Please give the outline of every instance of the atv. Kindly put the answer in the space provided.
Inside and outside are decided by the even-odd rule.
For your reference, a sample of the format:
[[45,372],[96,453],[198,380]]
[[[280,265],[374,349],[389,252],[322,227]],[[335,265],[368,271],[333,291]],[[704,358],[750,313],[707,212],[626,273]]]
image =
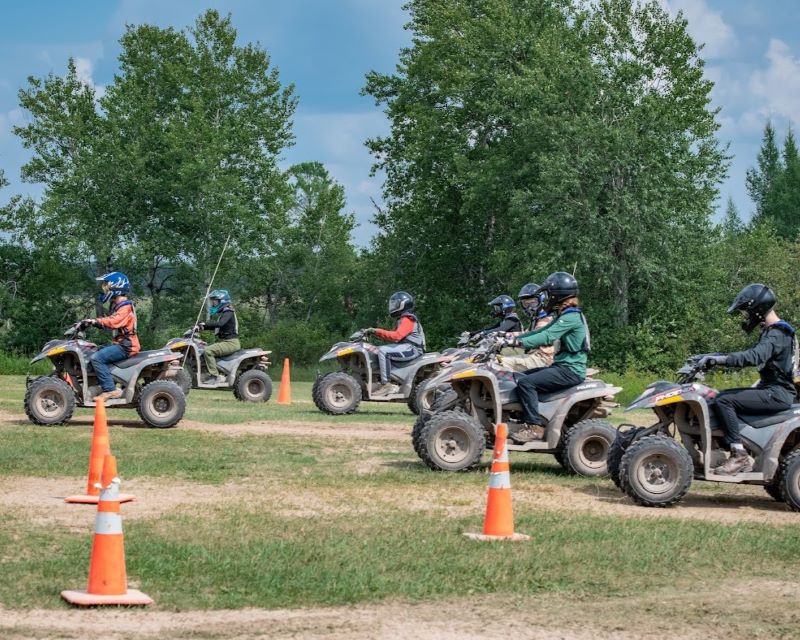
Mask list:
[[191,389],[231,389],[238,400],[249,402],[266,402],[270,399],[272,391],[272,381],[266,370],[270,363],[268,356],[271,352],[257,348],[243,349],[216,359],[217,365],[225,380],[220,382],[208,380],[208,374],[203,356],[207,343],[198,337],[194,328],[184,332],[183,337],[170,339],[164,347],[180,354],[182,366],[178,374],[177,382],[187,396]]
[[373,391],[380,386],[378,358],[378,347],[369,342],[369,338],[364,330],[358,330],[350,337],[349,342],[338,342],[320,358],[320,362],[337,361],[339,369],[318,376],[312,388],[312,395],[315,405],[323,412],[336,415],[350,414],[356,411],[362,399],[378,402],[406,402],[413,413],[418,413],[416,402],[416,391],[419,384],[428,377],[434,374],[446,360],[446,356],[436,352],[425,353],[418,358],[407,362],[392,362],[390,379],[400,387],[398,393],[374,396]]
[[[449,383],[451,389],[437,398],[430,414],[420,416],[412,431],[412,443],[416,452],[429,468],[436,470],[461,471],[471,469],[478,464],[485,449],[494,445],[495,425],[500,422],[520,424],[522,409],[517,397],[516,373],[502,365],[497,356],[506,343],[501,337],[473,353],[471,362],[462,361],[453,366],[446,375],[437,377],[437,384]],[[559,391],[539,396],[539,411],[548,420],[543,439],[519,444],[509,441],[506,446],[509,451],[523,451],[553,454],[561,465],[570,472],[585,476],[601,476],[607,474],[606,454],[617,433],[612,424],[596,415],[607,415],[602,409],[606,401],[622,390],[599,379],[587,378],[578,385]]]
[[[86,340],[82,324],[78,323],[65,331],[63,340],[53,340],[45,344],[41,352],[32,360],[31,364],[48,358],[54,367],[49,375],[26,379],[25,412],[32,423],[40,425],[66,424],[72,417],[75,407],[95,407],[95,397],[102,392],[89,360],[98,348],[95,344]],[[180,370],[180,356],[166,349],[141,352],[132,357],[110,365],[110,373],[123,392],[121,397],[104,400],[108,408],[135,408],[143,421],[151,427],[164,428],[175,426],[182,419],[185,409],[185,397],[175,380]]]
[[615,484],[638,504],[651,507],[666,507],[679,502],[689,490],[693,479],[715,482],[762,485],[773,499],[784,502],[794,511],[800,511],[800,404],[793,404],[790,409],[771,415],[739,415],[742,437],[745,447],[755,459],[753,471],[729,475],[718,475],[713,470],[727,459],[722,444],[723,435],[712,407],[718,391],[702,383],[704,373],[701,363],[703,354],[689,357],[678,372],[677,382],[658,381],[651,384],[625,410],[652,408],[659,421],[647,428],[635,427],[618,433],[609,456],[610,473]]

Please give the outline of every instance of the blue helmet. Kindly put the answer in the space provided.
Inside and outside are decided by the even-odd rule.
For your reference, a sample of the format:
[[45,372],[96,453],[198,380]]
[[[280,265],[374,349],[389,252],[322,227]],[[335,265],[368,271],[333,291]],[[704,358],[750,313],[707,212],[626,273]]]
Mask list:
[[123,295],[127,296],[130,292],[130,283],[128,278],[124,273],[118,272],[111,272],[95,278],[100,283],[102,288],[101,302],[104,303],[115,297]]
[[492,316],[497,317],[504,317],[510,313],[516,306],[515,302],[509,295],[501,294],[488,303],[492,310]]
[[208,294],[209,311],[212,315],[220,312],[223,308],[231,303],[231,298],[227,289],[215,289]]

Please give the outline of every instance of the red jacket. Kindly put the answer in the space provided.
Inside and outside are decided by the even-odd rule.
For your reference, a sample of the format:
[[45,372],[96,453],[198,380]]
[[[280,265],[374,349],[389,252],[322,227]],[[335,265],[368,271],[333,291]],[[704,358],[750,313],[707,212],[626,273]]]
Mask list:
[[396,327],[395,330],[390,330],[378,328],[375,331],[375,335],[379,338],[387,341],[398,342],[411,334],[415,326],[415,322],[412,318],[405,316],[400,318]]

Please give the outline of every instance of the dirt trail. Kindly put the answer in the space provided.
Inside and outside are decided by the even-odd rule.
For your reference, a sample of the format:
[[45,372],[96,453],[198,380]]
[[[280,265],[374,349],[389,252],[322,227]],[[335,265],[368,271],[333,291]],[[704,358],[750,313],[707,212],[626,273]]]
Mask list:
[[[337,640],[371,639],[452,640],[509,637],[543,640],[640,640],[669,637],[691,640],[740,639],[757,640],[795,638],[800,618],[795,611],[800,589],[796,582],[757,581],[718,583],[710,582],[682,592],[667,588],[624,598],[610,598],[596,595],[580,598],[551,594],[536,596],[508,596],[494,595],[417,603],[393,602],[355,606],[272,610],[254,609],[178,612],[158,611],[158,603],[148,610],[0,610],[0,636],[7,640],[42,638],[79,639],[98,636],[106,640],[149,640],[168,638],[213,638],[223,640],[289,638]],[[731,612],[731,602],[736,602],[735,612]]]

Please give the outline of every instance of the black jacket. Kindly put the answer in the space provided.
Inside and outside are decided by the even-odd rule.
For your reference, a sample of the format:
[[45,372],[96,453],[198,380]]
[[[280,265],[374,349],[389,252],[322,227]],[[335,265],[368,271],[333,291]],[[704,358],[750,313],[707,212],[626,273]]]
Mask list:
[[793,364],[794,348],[794,330],[788,323],[780,322],[765,328],[761,333],[758,343],[749,350],[727,354],[727,364],[732,367],[757,366],[760,374],[759,388],[772,389],[784,391],[789,395],[781,394],[791,404],[795,395]]
[[495,325],[477,331],[472,334],[474,336],[481,334],[486,335],[497,332],[517,332],[521,331],[521,323],[519,317],[514,313],[510,313]]
[[216,320],[204,322],[204,328],[208,330],[213,330],[219,340],[226,340],[238,337],[238,321],[233,307],[228,306],[215,315]]

